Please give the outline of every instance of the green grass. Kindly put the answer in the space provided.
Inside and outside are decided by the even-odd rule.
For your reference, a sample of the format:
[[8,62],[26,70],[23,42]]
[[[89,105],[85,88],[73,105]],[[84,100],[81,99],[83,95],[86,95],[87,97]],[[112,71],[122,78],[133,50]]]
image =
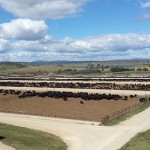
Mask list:
[[17,69],[19,67],[13,66],[9,66],[1,65],[0,67],[0,71],[2,71],[12,69]]
[[66,144],[57,137],[51,134],[40,131],[33,130],[25,128],[13,126],[11,125],[1,124],[0,122],[0,136],[5,138],[0,141],[3,142],[5,144],[15,148],[17,150],[66,150],[67,148]]
[[141,107],[130,112],[115,119],[109,121],[104,124],[105,125],[110,126],[115,125],[121,122],[126,120],[126,119],[130,118],[135,115],[143,111],[149,107],[150,107],[150,101],[146,101]]
[[[16,63],[16,65],[10,64],[4,65],[6,64],[0,65],[0,73],[17,74],[47,74],[55,72],[59,70],[73,69],[82,70],[86,70],[89,63],[85,62],[80,63],[78,62],[74,63],[64,63],[60,64],[58,63],[43,65],[33,66],[29,65],[23,66],[23,65],[18,66]],[[103,72],[102,70],[100,74],[110,73],[113,74],[137,74],[150,73],[150,71],[131,71],[115,72],[111,72],[109,68],[107,69],[105,68]],[[94,69],[97,69],[96,66],[99,63],[94,62]],[[108,64],[103,62],[103,63],[100,64],[105,66],[110,64]],[[92,73],[93,73],[92,69],[91,72]],[[83,73],[81,70],[81,74]],[[80,72],[77,73],[80,74]],[[99,69],[101,70],[100,67]],[[90,74],[90,71],[89,72]]]
[[137,134],[135,137],[134,137],[119,150],[150,150],[150,130],[147,131],[142,133]]

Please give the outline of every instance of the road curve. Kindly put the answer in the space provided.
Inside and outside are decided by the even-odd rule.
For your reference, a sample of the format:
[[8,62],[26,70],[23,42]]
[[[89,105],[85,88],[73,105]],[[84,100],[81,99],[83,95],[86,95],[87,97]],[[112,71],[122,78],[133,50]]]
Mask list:
[[15,149],[4,144],[0,142],[0,150],[15,150]]
[[29,90],[31,91],[33,90],[41,92],[48,91],[60,91],[73,92],[77,93],[75,92],[80,92],[95,93],[103,94],[104,93],[109,94],[109,93],[113,94],[128,95],[136,94],[140,96],[150,96],[150,91],[146,91],[130,90],[117,90],[101,89],[82,89],[66,88],[48,88],[42,87],[44,88],[36,87],[14,87],[0,86],[0,89],[9,90],[9,89],[18,90],[25,91]]
[[67,143],[69,147],[68,149],[71,150],[116,150],[120,148],[134,136],[138,133],[150,129],[150,108],[148,108],[148,109],[127,120],[123,122],[118,125],[110,127],[93,125],[88,124],[84,124],[74,121],[69,120],[69,121],[61,119],[54,119],[46,117],[31,116],[25,115],[18,115],[14,114],[0,113],[0,122],[29,128],[36,129],[44,131],[55,134],[55,135],[59,136]]

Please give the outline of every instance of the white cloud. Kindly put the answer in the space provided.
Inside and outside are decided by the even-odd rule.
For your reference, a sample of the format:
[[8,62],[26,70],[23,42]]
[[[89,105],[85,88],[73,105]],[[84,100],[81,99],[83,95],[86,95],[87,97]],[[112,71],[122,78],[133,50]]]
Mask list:
[[107,50],[116,51],[125,51],[129,49],[137,49],[150,48],[150,35],[138,34],[111,34],[109,35],[105,35],[92,37],[88,37],[84,39],[76,40],[70,39],[68,38],[63,40],[59,42],[61,46],[60,45],[60,49],[59,47],[60,51],[62,46],[62,50],[71,50],[69,51],[75,50],[73,51],[80,50],[97,52],[104,51],[109,51]]
[[0,39],[0,53],[6,53],[6,52],[11,50],[11,45],[9,41],[2,39]]
[[150,0],[144,1],[141,0],[140,3],[140,7],[145,11],[141,14],[143,15],[138,16],[136,20],[139,21],[143,21],[150,20],[149,7],[150,9]]
[[16,49],[22,51],[22,50],[25,51],[38,52],[42,51],[47,50],[47,48],[46,44],[40,44],[40,42],[38,41],[16,41],[18,42],[14,42],[13,44]]
[[14,20],[10,21],[12,22],[0,24],[0,38],[7,39],[11,39],[28,40],[38,40],[44,37],[42,36],[45,36],[45,32],[46,32],[48,28],[44,21],[40,20],[42,21],[36,21],[28,19],[18,19]]
[[60,18],[68,17],[73,16],[82,11],[82,7],[88,0],[26,0],[22,1],[18,0],[0,0],[0,3],[1,7],[2,7],[9,12],[10,12],[16,16],[26,18],[38,19],[49,18],[55,19]]
[[[21,40],[19,41],[9,42],[9,45],[12,49],[11,54],[10,52],[5,54],[9,59],[14,58],[14,60],[24,60],[28,61],[37,60],[71,60],[89,60],[108,59],[129,58],[145,57],[149,57],[150,55],[149,50],[150,52],[150,35],[142,34],[108,34],[110,35],[105,35],[93,36],[82,39],[75,39],[67,37],[65,39],[57,41],[48,36],[46,36],[43,40],[29,41]],[[1,44],[3,42],[0,42],[0,43],[1,51],[5,52],[6,49],[8,44],[8,40],[5,44]]]
[[150,14],[144,14],[140,16],[139,16],[137,20],[141,21],[150,20]]
[[141,2],[141,7],[144,8],[149,8],[150,6],[150,1],[146,1],[148,2]]

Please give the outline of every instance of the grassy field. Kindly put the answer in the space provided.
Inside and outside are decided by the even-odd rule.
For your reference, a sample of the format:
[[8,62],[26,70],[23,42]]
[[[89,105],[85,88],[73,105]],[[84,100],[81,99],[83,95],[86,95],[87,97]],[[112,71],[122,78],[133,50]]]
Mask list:
[[[59,70],[73,69],[73,70],[75,69],[79,71],[82,70],[80,74],[84,74],[83,71],[88,69],[90,70],[89,72],[93,73],[93,69],[98,69],[102,72],[99,74],[109,74],[107,73],[116,74],[137,74],[150,73],[150,69],[149,65],[144,65],[149,63],[145,62],[139,61],[109,61],[107,62],[62,62],[42,63],[23,63],[25,64],[19,63],[14,63],[8,62],[10,63],[4,63],[0,64],[0,73],[12,74],[16,74],[20,75],[24,74],[41,75],[47,75],[51,73],[53,73]],[[130,71],[116,72],[111,72],[109,68],[116,67],[116,66],[120,67],[124,67],[135,68],[135,70],[140,67],[141,68],[148,68],[148,71]],[[69,74],[69,72],[66,72],[66,74]],[[105,67],[109,66],[108,67],[108,68]]]
[[0,122],[0,136],[1,142],[3,142],[5,144],[15,148],[17,150],[66,150],[67,148],[66,144],[57,137],[51,134],[39,131],[29,129],[20,127],[18,127],[10,125],[2,124]]
[[146,101],[141,107],[128,113],[117,118],[109,121],[106,123],[105,124],[105,125],[110,126],[115,125],[121,122],[126,120],[126,119],[130,118],[135,115],[141,112],[150,107],[150,101]]
[[142,133],[137,134],[135,137],[134,137],[119,150],[150,150],[150,130],[147,131]]
[[0,70],[0,73],[15,74],[23,75],[26,74],[40,75],[44,75],[44,74],[46,75],[50,73],[52,73],[60,69],[62,69],[62,67],[51,65],[47,66],[49,65],[43,65],[41,66],[37,66],[29,67],[29,66],[24,68],[20,68],[14,67],[10,68],[9,66],[7,69]]
[[[82,72],[80,73],[83,74],[85,70],[89,70],[89,72],[93,73],[93,69],[81,68],[69,67],[69,65],[67,66],[62,67],[58,66],[50,65],[43,65],[41,66],[27,67],[23,68],[11,67],[7,66],[6,68],[6,66],[0,67],[0,73],[17,74],[35,74],[39,75],[43,74],[47,74],[56,72],[60,70],[67,70],[68,68],[73,69],[75,69]],[[150,71],[131,71],[115,72],[111,72],[110,69],[104,69],[103,72],[100,68],[101,73],[99,74],[110,74],[108,73],[115,74],[142,74],[144,73],[149,74],[150,72]],[[70,72],[66,72],[67,74]]]
[[10,70],[13,69],[17,69],[19,67],[14,66],[10,66],[2,65],[0,67],[0,71]]

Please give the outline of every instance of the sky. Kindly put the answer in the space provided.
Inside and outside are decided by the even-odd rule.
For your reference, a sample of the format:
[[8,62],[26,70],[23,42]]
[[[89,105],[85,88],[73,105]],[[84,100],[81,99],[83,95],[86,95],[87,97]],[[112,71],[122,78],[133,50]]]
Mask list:
[[150,0],[31,0],[0,0],[0,61],[32,62],[33,61],[55,61],[59,60],[78,61],[97,61],[121,59],[146,58],[150,58]]

